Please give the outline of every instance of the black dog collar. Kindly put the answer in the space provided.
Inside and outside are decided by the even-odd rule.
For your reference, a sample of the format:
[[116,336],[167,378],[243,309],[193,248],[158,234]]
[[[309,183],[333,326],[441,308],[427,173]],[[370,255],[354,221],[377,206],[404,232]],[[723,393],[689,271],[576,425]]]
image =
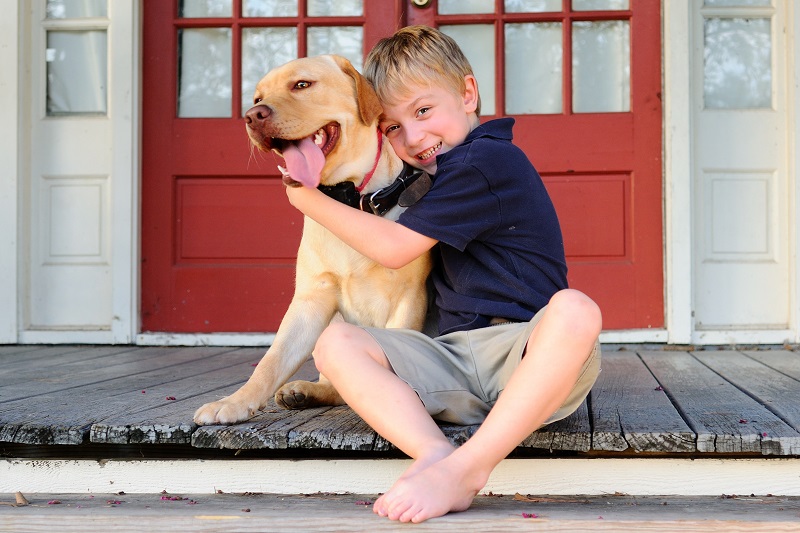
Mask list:
[[427,192],[431,184],[430,176],[421,170],[404,163],[403,171],[399,177],[390,185],[371,194],[361,195],[357,192],[354,182],[347,181],[331,186],[318,186],[319,190],[328,196],[342,203],[369,213],[382,216],[397,204],[406,207],[414,204]]

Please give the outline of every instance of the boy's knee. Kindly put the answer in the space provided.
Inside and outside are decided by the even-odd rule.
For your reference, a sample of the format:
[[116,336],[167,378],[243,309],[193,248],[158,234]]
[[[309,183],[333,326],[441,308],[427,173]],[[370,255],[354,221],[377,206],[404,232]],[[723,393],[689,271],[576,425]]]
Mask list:
[[341,347],[347,346],[351,342],[353,325],[342,322],[337,322],[329,325],[322,333],[317,341],[312,354],[314,359],[317,370],[324,374],[324,369],[330,365],[332,360],[335,360],[335,354],[342,354]]
[[564,324],[568,324],[578,332],[583,333],[590,337],[597,337],[602,329],[602,315],[598,305],[590,298],[582,292],[572,289],[565,289],[555,294],[550,301],[547,308],[548,312],[554,312],[562,319]]

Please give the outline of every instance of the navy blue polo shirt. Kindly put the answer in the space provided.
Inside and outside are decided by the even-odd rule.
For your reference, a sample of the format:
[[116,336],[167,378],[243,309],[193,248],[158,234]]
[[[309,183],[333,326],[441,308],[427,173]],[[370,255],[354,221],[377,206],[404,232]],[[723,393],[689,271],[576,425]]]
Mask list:
[[440,334],[486,327],[493,316],[527,322],[558,291],[567,287],[567,271],[561,231],[554,207],[539,175],[524,153],[511,142],[514,118],[502,118],[487,122],[473,130],[462,144],[437,157],[437,169],[431,189],[422,199],[403,213],[397,221],[410,229],[440,241],[434,248],[434,267],[432,278],[436,291]]

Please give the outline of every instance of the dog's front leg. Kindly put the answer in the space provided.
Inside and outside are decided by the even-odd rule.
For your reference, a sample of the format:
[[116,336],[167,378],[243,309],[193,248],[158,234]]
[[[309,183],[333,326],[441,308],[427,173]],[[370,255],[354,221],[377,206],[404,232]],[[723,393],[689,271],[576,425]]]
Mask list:
[[276,390],[290,378],[309,357],[319,336],[334,316],[336,309],[336,301],[334,296],[319,292],[310,297],[301,297],[295,296],[278,330],[273,344],[258,364],[249,380],[235,393],[218,401],[205,404],[195,412],[194,420],[198,425],[219,424],[231,424],[245,420],[251,417],[259,410],[263,409]]

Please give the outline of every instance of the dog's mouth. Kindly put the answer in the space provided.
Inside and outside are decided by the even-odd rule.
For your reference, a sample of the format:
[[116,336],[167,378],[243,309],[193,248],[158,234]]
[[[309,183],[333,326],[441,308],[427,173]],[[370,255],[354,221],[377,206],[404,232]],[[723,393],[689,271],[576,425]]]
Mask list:
[[292,140],[276,138],[270,138],[271,149],[283,158],[286,166],[278,166],[285,184],[291,186],[303,185],[307,187],[316,188],[320,182],[320,173],[325,163],[325,158],[334,148],[339,140],[340,132],[339,123],[331,122],[304,138]]

